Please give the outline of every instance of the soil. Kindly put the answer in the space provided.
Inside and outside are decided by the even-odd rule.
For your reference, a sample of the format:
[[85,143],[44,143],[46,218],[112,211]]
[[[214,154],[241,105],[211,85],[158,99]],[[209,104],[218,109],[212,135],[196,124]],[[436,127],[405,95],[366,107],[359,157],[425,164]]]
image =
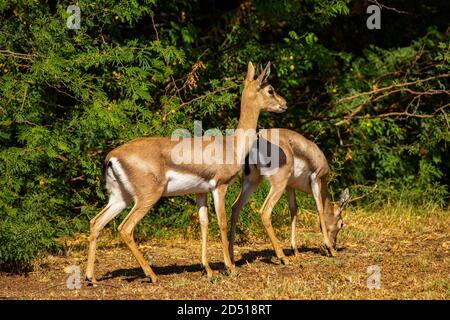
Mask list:
[[[206,278],[200,263],[200,241],[196,239],[164,239],[150,240],[139,244],[140,249],[151,263],[158,278],[157,283],[147,283],[141,270],[130,252],[122,243],[119,236],[107,234],[100,237],[96,266],[97,287],[89,287],[82,281],[86,262],[87,235],[80,235],[70,240],[70,250],[66,256],[48,256],[38,262],[34,271],[24,275],[0,273],[0,298],[7,299],[450,299],[450,249],[449,216],[448,211],[423,215],[402,214],[386,219],[386,213],[375,214],[355,213],[346,232],[342,232],[338,244],[338,255],[334,258],[325,256],[319,249],[321,242],[318,226],[308,225],[305,218],[298,229],[299,255],[293,256],[289,246],[288,227],[276,231],[291,262],[287,265],[279,265],[267,237],[262,236],[235,246],[237,274],[230,276],[223,272],[224,267],[220,239],[210,237],[207,252],[216,275],[211,279]],[[67,284],[70,274],[70,266],[81,267],[81,289],[69,289]],[[71,279],[76,279],[76,270]]]

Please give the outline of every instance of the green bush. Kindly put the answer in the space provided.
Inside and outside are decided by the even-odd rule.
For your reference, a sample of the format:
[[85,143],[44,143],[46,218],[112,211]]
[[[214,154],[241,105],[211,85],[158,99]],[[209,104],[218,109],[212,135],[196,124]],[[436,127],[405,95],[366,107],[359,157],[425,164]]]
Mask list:
[[54,235],[54,228],[46,221],[39,217],[31,215],[25,218],[10,218],[5,221],[0,221],[0,252],[0,269],[5,271],[16,272],[21,272],[31,270],[35,258],[47,253],[57,252],[57,245],[52,239]]

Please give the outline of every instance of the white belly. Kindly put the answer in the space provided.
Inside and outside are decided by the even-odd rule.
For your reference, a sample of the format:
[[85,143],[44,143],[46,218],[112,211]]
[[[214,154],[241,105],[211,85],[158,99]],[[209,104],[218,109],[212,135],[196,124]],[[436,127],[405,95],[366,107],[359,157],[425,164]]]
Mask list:
[[289,184],[302,191],[309,193],[311,189],[310,180],[310,176],[312,173],[307,162],[299,158],[294,158],[293,169],[289,182]]
[[201,177],[191,174],[181,173],[174,171],[170,170],[166,173],[167,183],[165,189],[162,196],[173,196],[186,194],[193,193],[205,193],[211,191],[215,188],[216,184],[215,180],[206,180]]

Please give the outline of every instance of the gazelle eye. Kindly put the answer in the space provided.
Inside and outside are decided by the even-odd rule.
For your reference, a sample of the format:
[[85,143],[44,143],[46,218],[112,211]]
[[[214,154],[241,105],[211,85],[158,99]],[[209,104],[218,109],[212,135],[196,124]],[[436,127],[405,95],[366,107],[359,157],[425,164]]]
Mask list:
[[269,95],[273,95],[273,93],[274,93],[272,88],[269,88],[268,91]]

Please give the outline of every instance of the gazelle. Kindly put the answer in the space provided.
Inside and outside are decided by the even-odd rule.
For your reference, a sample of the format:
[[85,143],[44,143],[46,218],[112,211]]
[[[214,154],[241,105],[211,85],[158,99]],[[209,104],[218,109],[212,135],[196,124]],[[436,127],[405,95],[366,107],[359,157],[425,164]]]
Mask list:
[[[342,194],[337,208],[331,203],[327,187],[327,176],[329,172],[328,163],[324,155],[317,145],[296,132],[285,129],[262,130],[258,136],[258,140],[264,139],[268,141],[272,152],[279,152],[281,161],[275,174],[264,175],[270,184],[270,190],[260,211],[263,224],[274,248],[277,257],[284,264],[289,263],[274,233],[271,222],[271,216],[272,210],[284,191],[287,191],[288,200],[291,217],[291,247],[296,255],[297,249],[295,238],[295,229],[297,213],[297,206],[295,195],[296,189],[306,193],[312,194],[315,200],[319,216],[320,225],[326,247],[331,255],[335,255],[335,249],[337,234],[343,226],[341,213],[349,200],[349,192],[346,188]],[[243,181],[240,195],[233,205],[229,244],[230,257],[234,262],[233,245],[237,221],[241,210],[250,196],[257,188],[262,181],[264,165],[259,164],[246,164],[243,175]],[[271,139],[276,133],[278,145],[270,144]]]
[[[177,164],[173,157],[175,149],[179,147],[179,141],[164,137],[140,138],[127,143],[111,151],[107,156],[104,163],[104,171],[106,187],[110,193],[108,205],[90,221],[90,233],[86,280],[90,283],[95,283],[94,268],[97,237],[104,226],[134,201],[134,206],[118,228],[121,236],[143,270],[146,277],[154,283],[157,277],[139,250],[134,240],[133,231],[137,224],[162,196],[175,196],[194,193],[197,197],[202,238],[202,263],[209,277],[213,274],[206,255],[206,248],[208,221],[206,202],[207,193],[212,191],[223,247],[224,263],[229,272],[235,270],[228,253],[228,241],[226,233],[226,215],[224,198],[228,186],[240,171],[244,158],[256,137],[255,132],[260,111],[281,112],[286,111],[286,101],[274,92],[273,87],[265,82],[271,70],[269,62],[261,74],[255,79],[255,67],[249,62],[241,98],[239,126],[240,131],[229,138],[209,137],[200,138],[200,142],[194,138],[185,138],[181,140],[191,154],[197,154],[214,144],[220,145],[223,149],[232,150],[233,161],[224,161],[224,158],[216,155],[206,163],[187,163]],[[238,136],[243,131],[244,137]]]

